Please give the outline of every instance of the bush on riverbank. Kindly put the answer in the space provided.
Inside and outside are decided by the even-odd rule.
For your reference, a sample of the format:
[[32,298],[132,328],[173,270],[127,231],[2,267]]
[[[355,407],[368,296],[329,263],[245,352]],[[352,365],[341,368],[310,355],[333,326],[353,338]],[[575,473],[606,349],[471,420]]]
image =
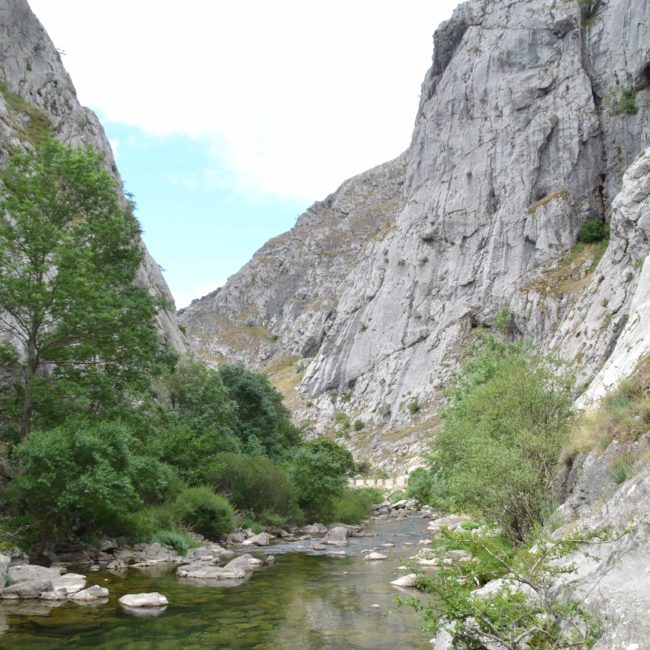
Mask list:
[[540,355],[523,343],[505,343],[491,337],[484,337],[468,362],[464,364],[449,391],[450,403],[444,414],[444,427],[433,438],[428,470],[428,485],[419,474],[417,490],[433,506],[444,510],[472,512],[498,524],[511,539],[520,543],[531,528],[538,524],[549,501],[549,483],[557,466],[571,414],[571,378],[562,373],[556,362]]
[[261,456],[247,456],[228,453],[216,455],[205,473],[205,482],[230,501],[235,508],[253,519],[264,523],[262,519],[274,521],[276,526],[288,523],[300,524],[303,520],[303,515],[298,505],[296,490],[286,469],[269,458]]
[[235,521],[233,509],[227,500],[216,494],[208,486],[201,486],[186,489],[180,493],[171,506],[171,512],[179,524],[189,527],[193,531],[210,538],[219,538],[231,532],[235,526]]
[[369,517],[374,505],[382,502],[384,497],[381,490],[374,488],[360,488],[362,489],[346,490],[343,495],[334,500],[333,505],[331,522],[327,521],[325,523],[335,522],[349,524],[357,524]]

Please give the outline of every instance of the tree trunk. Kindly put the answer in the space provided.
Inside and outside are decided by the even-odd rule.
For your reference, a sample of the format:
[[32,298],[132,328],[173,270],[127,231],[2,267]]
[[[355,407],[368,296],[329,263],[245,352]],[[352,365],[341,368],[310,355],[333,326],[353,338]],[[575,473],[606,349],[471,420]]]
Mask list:
[[27,365],[24,373],[23,394],[21,414],[20,433],[22,441],[28,436],[31,431],[32,424],[33,406],[31,388],[31,382],[36,373],[38,366],[38,354],[36,344],[36,328],[34,328],[27,345]]

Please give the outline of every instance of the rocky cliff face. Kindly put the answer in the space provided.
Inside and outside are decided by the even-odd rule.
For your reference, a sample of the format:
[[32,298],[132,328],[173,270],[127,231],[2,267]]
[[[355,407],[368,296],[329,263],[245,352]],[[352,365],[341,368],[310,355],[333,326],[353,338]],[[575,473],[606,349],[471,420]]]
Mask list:
[[[402,185],[394,171],[374,185],[363,182],[365,174],[344,185],[339,192],[306,213],[293,230],[268,244],[221,291],[194,304],[182,317],[195,350],[207,358],[250,361],[260,367],[274,355],[304,356],[305,373],[300,382],[300,416],[320,430],[332,429],[337,411],[360,419],[376,433],[350,433],[349,446],[366,453],[382,432],[393,431],[391,453],[417,450],[416,438],[437,408],[439,390],[462,355],[471,328],[490,328],[502,306],[511,309],[510,330],[583,365],[582,382],[589,382],[600,369],[598,381],[585,400],[633,369],[633,359],[648,347],[642,321],[647,299],[642,266],[647,252],[647,160],[634,161],[650,143],[650,53],[649,8],[646,0],[602,0],[585,9],[576,0],[551,3],[540,0],[469,0],[435,33],[433,63],[424,81],[411,145],[398,164],[405,169]],[[333,264],[313,242],[338,238],[343,222],[316,216],[335,207],[342,195],[350,205],[363,205],[368,215],[387,224],[355,242],[354,252],[340,254]],[[595,247],[573,248],[581,224],[593,217],[612,222],[612,240],[601,262]],[[223,336],[224,329],[258,331],[263,336],[246,340],[247,350],[237,349]],[[317,289],[332,273],[325,300],[314,299]],[[392,466],[403,463],[392,454]],[[377,209],[388,200],[389,211]]]
[[[39,129],[47,128],[55,137],[69,144],[91,144],[104,154],[106,165],[119,182],[119,174],[105,133],[95,114],[79,104],[73,84],[63,65],[59,54],[40,23],[30,9],[26,0],[0,0],[0,135],[0,165],[6,164],[11,146],[19,143],[26,144],[32,142]],[[173,305],[173,299],[159,268],[142,243],[145,257],[137,280],[153,292],[162,296]],[[159,315],[159,323],[174,347],[183,351],[185,345],[177,324],[175,312],[172,307]]]

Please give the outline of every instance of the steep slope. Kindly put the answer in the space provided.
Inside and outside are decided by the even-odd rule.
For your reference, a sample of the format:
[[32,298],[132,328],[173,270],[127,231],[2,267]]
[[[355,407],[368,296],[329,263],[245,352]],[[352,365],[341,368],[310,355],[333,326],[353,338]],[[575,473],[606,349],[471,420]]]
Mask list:
[[339,295],[349,271],[357,265],[369,241],[381,239],[392,226],[396,214],[402,209],[405,160],[403,156],[345,182],[335,193],[310,207],[299,219],[292,230],[269,241],[240,272],[230,278],[226,286],[193,303],[180,314],[192,348],[212,362],[229,361],[243,362],[255,368],[262,368],[273,359],[311,357],[317,352],[335,314]]
[[[33,143],[40,131],[47,129],[58,139],[69,144],[91,144],[104,154],[106,165],[119,182],[119,174],[105,133],[95,114],[79,104],[73,84],[62,63],[59,53],[25,0],[0,0],[0,165],[6,165],[11,147],[18,143]],[[142,243],[144,258],[138,279],[141,284],[167,300],[172,306],[159,314],[159,323],[174,347],[182,351],[186,347],[178,327],[173,307],[173,298],[159,268]]]
[[[395,468],[404,461],[395,451],[417,452],[416,439],[438,407],[440,389],[462,355],[471,328],[490,328],[502,307],[511,310],[509,329],[584,365],[582,381],[589,382],[614,348],[633,308],[638,310],[641,264],[647,253],[645,225],[639,220],[644,200],[628,187],[615,202],[625,171],[650,142],[650,39],[647,0],[602,0],[585,9],[575,0],[551,3],[540,0],[469,0],[435,33],[433,63],[424,81],[411,145],[403,158],[406,168],[401,204],[390,229],[368,240],[362,252],[346,258],[325,307],[313,301],[309,306],[309,323],[327,323],[307,345],[300,344],[303,333],[291,325],[267,333],[294,342],[292,354],[305,356],[308,366],[299,389],[304,398],[299,416],[323,432],[333,427],[339,410],[370,425],[372,433],[351,433],[347,444],[366,456],[382,432],[392,431],[390,455],[384,460]],[[268,245],[212,299],[212,322],[226,315],[231,332],[247,322],[266,328],[268,304],[252,270],[268,264],[263,282],[282,285],[285,291],[275,293],[274,314],[298,302],[299,293],[283,280]],[[269,357],[269,341],[246,340],[247,352],[230,353],[218,328],[203,319],[197,336],[196,308],[182,316],[197,353],[210,357],[218,349],[226,360],[261,360]],[[600,253],[595,246],[573,249],[580,226],[590,217],[613,221],[611,246],[597,268]],[[298,250],[306,268],[328,266],[318,249],[289,249],[286,256]],[[642,163],[630,169],[630,183],[642,184],[648,171]],[[239,298],[241,277],[249,277],[246,307]],[[282,237],[285,243],[301,235],[295,230]],[[608,380],[609,384],[625,370],[621,367]]]

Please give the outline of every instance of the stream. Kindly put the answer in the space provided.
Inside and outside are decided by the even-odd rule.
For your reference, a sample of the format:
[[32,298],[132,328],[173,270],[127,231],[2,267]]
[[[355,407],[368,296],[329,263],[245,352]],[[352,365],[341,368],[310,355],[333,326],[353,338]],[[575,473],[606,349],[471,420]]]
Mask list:
[[[345,557],[311,551],[312,541],[279,544],[254,551],[258,557],[275,556],[274,564],[260,569],[244,584],[234,587],[201,586],[180,582],[175,574],[177,566],[159,566],[146,569],[131,569],[120,575],[104,571],[87,574],[89,584],[99,584],[110,589],[109,604],[82,605],[72,602],[0,601],[0,647],[15,650],[50,650],[56,648],[142,650],[203,649],[207,648],[304,650],[347,649],[381,650],[430,648],[429,635],[421,631],[421,617],[408,606],[398,604],[398,596],[407,597],[418,592],[392,587],[389,582],[403,574],[396,568],[417,550],[417,541],[426,536],[426,520],[411,515],[405,520],[374,521],[367,529],[374,537],[350,538]],[[139,617],[124,613],[116,600],[124,594],[157,591],[167,596],[171,605],[157,617]],[[389,560],[374,562],[363,561],[362,551],[376,546]],[[395,547],[381,547],[392,542]]]

